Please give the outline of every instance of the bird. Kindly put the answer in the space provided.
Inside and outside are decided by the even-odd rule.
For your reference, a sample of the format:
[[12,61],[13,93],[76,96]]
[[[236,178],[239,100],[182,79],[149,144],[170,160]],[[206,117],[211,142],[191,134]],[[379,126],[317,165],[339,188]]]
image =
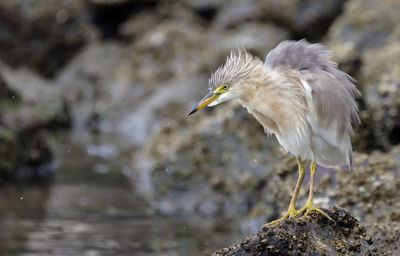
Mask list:
[[[263,127],[266,133],[274,135],[281,146],[290,154],[296,157],[298,168],[298,178],[286,213],[279,219],[268,223],[272,224],[301,215],[305,217],[312,212],[318,212],[333,222],[331,217],[314,205],[314,187],[317,165],[329,168],[346,165],[351,169],[352,165],[352,146],[350,138],[353,134],[353,125],[360,123],[357,100],[362,95],[355,85],[355,79],[338,68],[338,64],[331,59],[333,53],[320,43],[311,43],[304,39],[297,41],[287,40],[280,43],[266,55],[265,62],[241,48],[231,51],[224,64],[219,67],[209,78],[209,93],[193,107],[187,115],[191,115],[206,106],[212,107],[227,101],[238,101]],[[310,161],[310,184],[308,198],[304,207],[299,210],[296,209],[296,203],[305,174],[305,164]]]

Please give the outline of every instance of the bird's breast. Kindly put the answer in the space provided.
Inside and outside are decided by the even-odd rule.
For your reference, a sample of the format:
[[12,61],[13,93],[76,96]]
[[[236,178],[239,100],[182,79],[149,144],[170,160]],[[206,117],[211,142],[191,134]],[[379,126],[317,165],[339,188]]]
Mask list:
[[305,158],[311,158],[312,154],[310,144],[310,128],[307,124],[296,118],[292,118],[290,123],[287,119],[284,123],[281,119],[276,119],[277,115],[272,110],[268,111],[268,113],[274,114],[270,116],[261,112],[257,110],[245,101],[241,101],[242,106],[246,108],[249,113],[255,117],[257,121],[261,124],[266,131],[271,133],[275,135],[278,141],[283,147],[286,151],[298,157]]

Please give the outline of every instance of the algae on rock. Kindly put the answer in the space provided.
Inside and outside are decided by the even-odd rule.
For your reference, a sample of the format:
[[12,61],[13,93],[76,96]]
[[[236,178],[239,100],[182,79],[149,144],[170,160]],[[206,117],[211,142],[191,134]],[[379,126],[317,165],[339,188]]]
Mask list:
[[225,248],[214,253],[213,256],[238,256],[297,255],[301,256],[312,255],[352,255],[356,256],[367,255],[385,255],[375,247],[371,238],[367,236],[365,228],[359,225],[358,222],[350,213],[337,208],[324,210],[328,215],[334,219],[336,223],[332,223],[325,217],[317,213],[313,213],[304,218],[300,217],[292,219],[288,219],[272,226],[262,227],[257,233],[246,238],[240,243],[234,245],[229,248]]

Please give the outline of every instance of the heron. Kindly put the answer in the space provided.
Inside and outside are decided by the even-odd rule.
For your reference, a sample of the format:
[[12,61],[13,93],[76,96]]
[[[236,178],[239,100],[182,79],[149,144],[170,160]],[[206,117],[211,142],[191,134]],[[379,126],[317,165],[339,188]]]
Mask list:
[[[317,43],[311,43],[303,39],[298,41],[284,41],[279,44],[267,54],[264,62],[259,58],[252,55],[245,50],[240,48],[234,51],[227,57],[225,64],[220,66],[211,76],[209,80],[209,93],[187,114],[190,115],[207,106],[211,107],[230,100],[238,101],[263,127],[266,133],[274,135],[281,146],[289,153],[296,157],[298,168],[298,179],[287,211],[281,218],[268,224],[274,224],[288,218],[293,218],[301,214],[306,216],[313,212],[318,212],[333,222],[333,219],[313,204],[315,176],[317,165],[329,168],[346,165],[351,169],[352,165],[352,146],[350,137],[353,133],[352,125],[360,122],[356,99],[362,94],[355,86],[355,79],[339,69],[337,63],[331,60],[332,53],[324,45]],[[304,207],[299,210],[296,209],[296,203],[305,174],[305,163],[310,161],[310,184],[308,198]]]

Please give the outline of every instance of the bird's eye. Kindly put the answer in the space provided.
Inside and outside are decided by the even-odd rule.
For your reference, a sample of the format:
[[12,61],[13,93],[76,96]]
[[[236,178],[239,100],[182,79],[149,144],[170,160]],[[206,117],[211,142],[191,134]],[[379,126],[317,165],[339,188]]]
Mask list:
[[224,84],[223,89],[227,89],[227,85],[225,85]]

